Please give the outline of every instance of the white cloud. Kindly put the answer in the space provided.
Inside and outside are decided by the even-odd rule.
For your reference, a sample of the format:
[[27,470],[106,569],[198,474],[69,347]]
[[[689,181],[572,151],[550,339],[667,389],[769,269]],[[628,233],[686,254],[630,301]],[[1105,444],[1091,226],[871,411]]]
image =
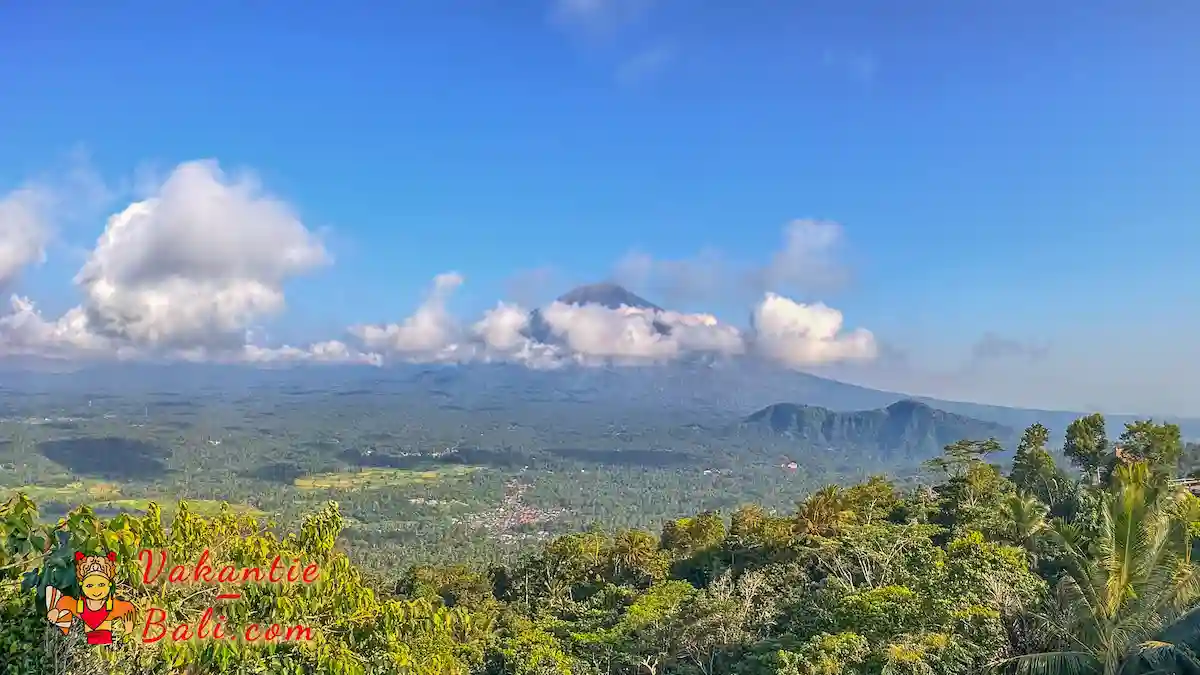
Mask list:
[[332,340],[313,344],[304,348],[285,345],[277,348],[264,347],[246,344],[240,353],[232,360],[263,364],[268,363],[330,363],[382,365],[382,358],[378,353],[356,351],[341,341]]
[[670,311],[661,312],[631,308],[612,309],[596,305],[574,306],[555,302],[543,310],[542,314],[554,335],[562,340],[568,350],[580,361],[611,360],[622,362],[661,362],[676,359],[689,354],[707,353],[730,356],[741,353],[743,349],[741,334],[735,328],[720,324],[714,317],[704,314],[686,314]]
[[791,222],[785,227],[783,248],[775,254],[770,263],[762,272],[762,281],[768,291],[779,291],[786,288],[814,290],[837,286],[845,281],[846,271],[836,258],[837,249],[842,242],[843,234],[841,225],[833,221],[809,219],[800,219]]
[[47,189],[34,185],[30,185],[16,190],[0,198],[0,290],[9,288],[27,266],[45,261],[45,249],[51,235],[50,212],[52,198]]
[[[74,279],[83,301],[56,319],[46,319],[29,299],[13,295],[8,313],[0,314],[0,356],[32,356],[62,358],[174,359],[255,364],[429,362],[507,361],[541,369],[570,364],[657,364],[699,354],[733,357],[747,353],[747,335],[707,314],[552,303],[540,308],[541,321],[534,327],[528,308],[502,301],[471,324],[459,324],[446,305],[465,279],[455,271],[436,276],[426,298],[411,316],[397,323],[351,326],[351,342],[330,340],[302,346],[260,343],[264,323],[285,311],[284,283],[332,262],[322,240],[308,229],[286,202],[264,193],[253,175],[227,176],[214,160],[182,163],[138,200],[111,217]],[[809,308],[772,295],[756,312],[758,352],[796,364],[864,358],[871,334],[839,335],[841,315],[820,305]],[[48,189],[22,188],[0,202],[0,284],[13,281],[22,268],[44,257],[52,212],[69,197]],[[723,271],[713,275],[701,261],[656,261],[648,256],[625,261],[628,274],[662,278],[671,296],[705,293],[721,286]],[[792,262],[816,260],[827,248],[828,226],[819,224],[795,231],[781,259]],[[95,185],[76,179],[82,200],[95,193]],[[782,318],[790,306],[791,320]]]
[[761,355],[792,367],[804,367],[844,361],[873,360],[878,354],[878,349],[873,333],[862,328],[843,334],[843,316],[840,312],[821,303],[806,305],[769,292],[755,309],[752,318],[754,331],[753,340],[754,350]]
[[101,334],[151,348],[228,347],[242,342],[245,330],[258,319],[278,315],[284,307],[283,282],[331,261],[320,240],[303,225],[286,203],[261,192],[257,183],[249,174],[232,181],[213,160],[180,164],[150,199],[135,203],[110,219],[93,252],[74,280],[86,295],[83,306],[92,329]]
[[55,321],[47,321],[29,298],[13,295],[10,299],[10,312],[0,317],[0,354],[5,355],[69,358],[86,354],[115,355],[116,346],[104,338],[96,335],[89,330],[86,317],[80,308],[74,308]]
[[502,353],[511,353],[521,350],[529,341],[525,334],[530,324],[529,312],[518,305],[501,302],[493,309],[486,312],[481,320],[472,327],[473,334],[490,350]]
[[[211,361],[270,361],[377,362],[379,357],[357,352],[334,340],[302,348],[286,346],[278,348],[246,345],[249,330],[257,321],[277,316],[285,307],[283,283],[331,261],[321,241],[302,224],[287,203],[265,194],[251,174],[228,178],[214,160],[182,163],[142,201],[136,202],[112,217],[75,279],[85,299],[56,320],[47,320],[29,299],[13,295],[8,312],[0,316],[0,356],[97,359],[166,358]],[[77,167],[59,187],[25,187],[0,200],[0,287],[12,282],[23,267],[43,259],[55,218],[94,204],[109,196],[93,173]]]
[[95,217],[111,198],[113,193],[89,164],[81,152],[71,154],[69,165],[63,169],[43,175],[0,197],[0,291],[10,290],[26,268],[46,262],[48,248],[55,244],[63,244],[60,231],[64,225]]
[[445,360],[453,357],[456,350],[459,327],[446,308],[447,299],[463,282],[462,275],[451,272],[439,275],[435,278],[433,288],[426,299],[413,315],[402,322],[382,326],[370,325],[360,325],[351,328],[350,332],[370,349],[405,355],[411,359],[426,360]]
[[745,346],[743,333],[734,327],[722,324],[713,316],[708,314],[684,314],[668,311],[658,315],[659,321],[669,327],[672,338],[680,345],[680,349],[686,352],[712,353],[724,355],[735,355],[743,353]]
[[553,334],[564,341],[570,351],[584,358],[643,359],[655,361],[671,359],[678,355],[679,345],[673,340],[657,331],[654,324],[655,313],[633,309],[617,310],[592,305],[576,306],[555,302],[543,310],[542,314]]
[[549,334],[547,342],[538,342],[532,334],[531,313],[523,307],[501,302],[465,331],[444,311],[445,291],[458,286],[463,280],[458,274],[441,275],[430,298],[412,316],[400,323],[381,326],[356,326],[351,332],[370,350],[404,361],[509,361],[536,367],[551,367],[568,363],[625,365],[663,363],[694,355],[737,357],[749,353],[799,367],[853,360],[870,360],[878,354],[873,335],[865,330],[842,333],[842,314],[823,305],[804,305],[771,293],[754,309],[754,332],[749,335],[708,315],[623,307],[615,310],[599,305],[576,306],[555,301],[539,310]]
[[496,307],[485,312],[482,318],[471,326],[468,345],[459,351],[459,356],[465,360],[477,360],[483,362],[511,362],[538,369],[550,369],[560,367],[566,363],[564,351],[557,345],[540,343],[529,336],[531,325],[530,311],[516,304],[500,302]]

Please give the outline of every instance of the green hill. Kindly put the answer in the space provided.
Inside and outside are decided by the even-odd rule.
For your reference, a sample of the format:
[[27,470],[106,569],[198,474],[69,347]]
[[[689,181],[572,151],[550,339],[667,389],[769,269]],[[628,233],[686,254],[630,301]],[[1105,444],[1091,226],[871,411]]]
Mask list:
[[819,407],[788,403],[778,403],[759,410],[743,420],[742,428],[749,431],[793,438],[810,447],[835,447],[841,449],[859,449],[872,454],[894,458],[927,458],[938,454],[944,446],[964,438],[983,439],[994,437],[1002,441],[1012,440],[1014,431],[1006,426],[940,410],[914,400],[901,400],[883,409],[848,412],[841,412]]

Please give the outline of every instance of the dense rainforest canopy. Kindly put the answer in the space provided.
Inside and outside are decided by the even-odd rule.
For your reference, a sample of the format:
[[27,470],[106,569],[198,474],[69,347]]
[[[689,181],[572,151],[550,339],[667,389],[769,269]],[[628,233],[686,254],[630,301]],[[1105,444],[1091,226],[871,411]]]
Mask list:
[[[1127,674],[1200,673],[1200,569],[1193,560],[1200,531],[1200,500],[1174,479],[1189,467],[1177,426],[1148,423],[1129,424],[1119,440],[1109,443],[1101,416],[1089,416],[1067,428],[1064,452],[1076,469],[1058,466],[1046,446],[1050,432],[1039,424],[1027,428],[1009,470],[989,461],[1000,445],[984,439],[952,442],[930,466],[941,477],[932,484],[902,490],[884,478],[816,491],[785,514],[749,504],[729,514],[707,512],[665,523],[658,534],[636,529],[578,532],[555,538],[512,565],[414,567],[384,579],[355,566],[339,546],[342,516],[332,501],[291,533],[230,510],[205,518],[181,504],[167,524],[156,504],[142,517],[123,514],[105,520],[82,506],[54,524],[41,524],[34,502],[20,494],[0,507],[0,673],[16,675],[51,673],[255,673],[557,675],[759,675],[944,675],[981,672]],[[73,553],[117,553],[119,593],[138,608],[138,623],[111,648],[96,649],[52,629],[43,610],[47,586],[74,594]],[[218,585],[170,582],[166,573],[146,584],[137,554],[143,550],[166,550],[173,564],[194,565],[206,551],[214,566],[268,567],[276,557],[320,566],[316,583],[265,583],[240,586],[237,601],[218,601]],[[143,641],[144,622],[151,608],[160,608],[168,631],[180,623],[195,627],[210,607],[235,634],[250,624],[311,627],[313,639]]]

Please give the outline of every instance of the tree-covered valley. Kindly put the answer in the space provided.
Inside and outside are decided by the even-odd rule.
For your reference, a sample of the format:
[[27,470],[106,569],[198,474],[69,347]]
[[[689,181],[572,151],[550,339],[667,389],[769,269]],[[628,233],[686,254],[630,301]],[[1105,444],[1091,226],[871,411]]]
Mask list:
[[[1200,503],[1179,480],[1200,467],[1186,424],[1078,414],[1058,428],[1006,424],[1021,411],[975,417],[904,397],[876,407],[811,392],[745,410],[693,386],[640,392],[626,385],[618,396],[585,375],[565,387],[499,391],[455,380],[452,371],[422,370],[403,382],[254,382],[173,392],[161,383],[45,387],[4,398],[0,527],[0,672],[275,673],[687,674],[1102,673],[1200,672],[1191,613],[1197,604],[1192,552],[1200,529]],[[144,642],[142,623],[105,652],[64,644],[38,610],[49,587],[71,587],[73,552],[118,553],[120,589],[141,612],[163,607],[169,626],[195,625],[216,602],[211,591],[142,579],[138,552],[165,549],[175,563],[194,564],[201,556],[240,567],[265,564],[276,556],[314,562],[322,571],[317,584],[254,585],[222,610],[229,625],[302,625],[312,628],[313,640],[262,644],[188,639]],[[723,396],[753,398],[759,389],[713,388]]]

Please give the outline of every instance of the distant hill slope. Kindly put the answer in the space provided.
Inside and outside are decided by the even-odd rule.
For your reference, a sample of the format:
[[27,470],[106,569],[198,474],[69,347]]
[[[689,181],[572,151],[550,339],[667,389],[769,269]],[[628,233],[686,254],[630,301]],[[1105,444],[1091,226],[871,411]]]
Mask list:
[[577,287],[558,297],[557,302],[570,305],[598,305],[611,309],[617,309],[623,306],[663,312],[662,308],[616,284],[610,283],[597,283]]
[[937,455],[943,447],[964,438],[981,440],[994,437],[1004,442],[1012,439],[1015,430],[1006,426],[939,410],[918,401],[905,398],[882,409],[850,412],[840,412],[818,407],[787,403],[774,404],[752,414],[742,421],[743,429],[796,439],[811,447],[859,448],[886,457],[923,459]]
[[[660,312],[665,311],[660,307],[616,284],[604,282],[579,286],[558,297],[555,302],[573,306],[597,306],[615,310],[624,307]],[[553,332],[539,309],[534,309],[529,316],[528,337],[544,344],[552,344],[556,341]],[[654,327],[659,334],[666,335],[670,333],[669,326],[655,320]]]
[[[30,395],[73,392],[78,396],[143,395],[158,392],[225,395],[232,391],[255,389],[266,393],[291,386],[325,391],[362,390],[382,395],[426,395],[432,385],[458,406],[512,407],[515,412],[520,403],[562,402],[589,406],[584,414],[652,425],[703,422],[706,428],[727,428],[741,420],[744,412],[787,400],[849,415],[874,413],[901,400],[920,401],[941,414],[988,422],[1019,431],[1038,421],[1050,429],[1052,445],[1061,444],[1065,427],[1086,412],[1028,409],[935,399],[908,393],[877,390],[804,372],[789,371],[773,363],[746,358],[717,363],[705,358],[689,359],[670,367],[614,368],[568,367],[551,371],[532,370],[511,364],[395,364],[383,370],[363,365],[296,364],[286,369],[270,370],[233,365],[192,364],[74,363],[18,357],[0,357],[0,394],[12,394],[25,403],[34,403]],[[660,307],[616,284],[600,283],[576,287],[556,299],[565,305],[662,311]],[[1147,417],[1178,424],[1186,440],[1200,440],[1200,419],[1153,415],[1106,414],[1110,438],[1120,435],[1124,424]],[[532,311],[526,336],[547,344],[561,343],[538,310]],[[655,326],[660,334],[670,334],[670,327],[656,320]]]

